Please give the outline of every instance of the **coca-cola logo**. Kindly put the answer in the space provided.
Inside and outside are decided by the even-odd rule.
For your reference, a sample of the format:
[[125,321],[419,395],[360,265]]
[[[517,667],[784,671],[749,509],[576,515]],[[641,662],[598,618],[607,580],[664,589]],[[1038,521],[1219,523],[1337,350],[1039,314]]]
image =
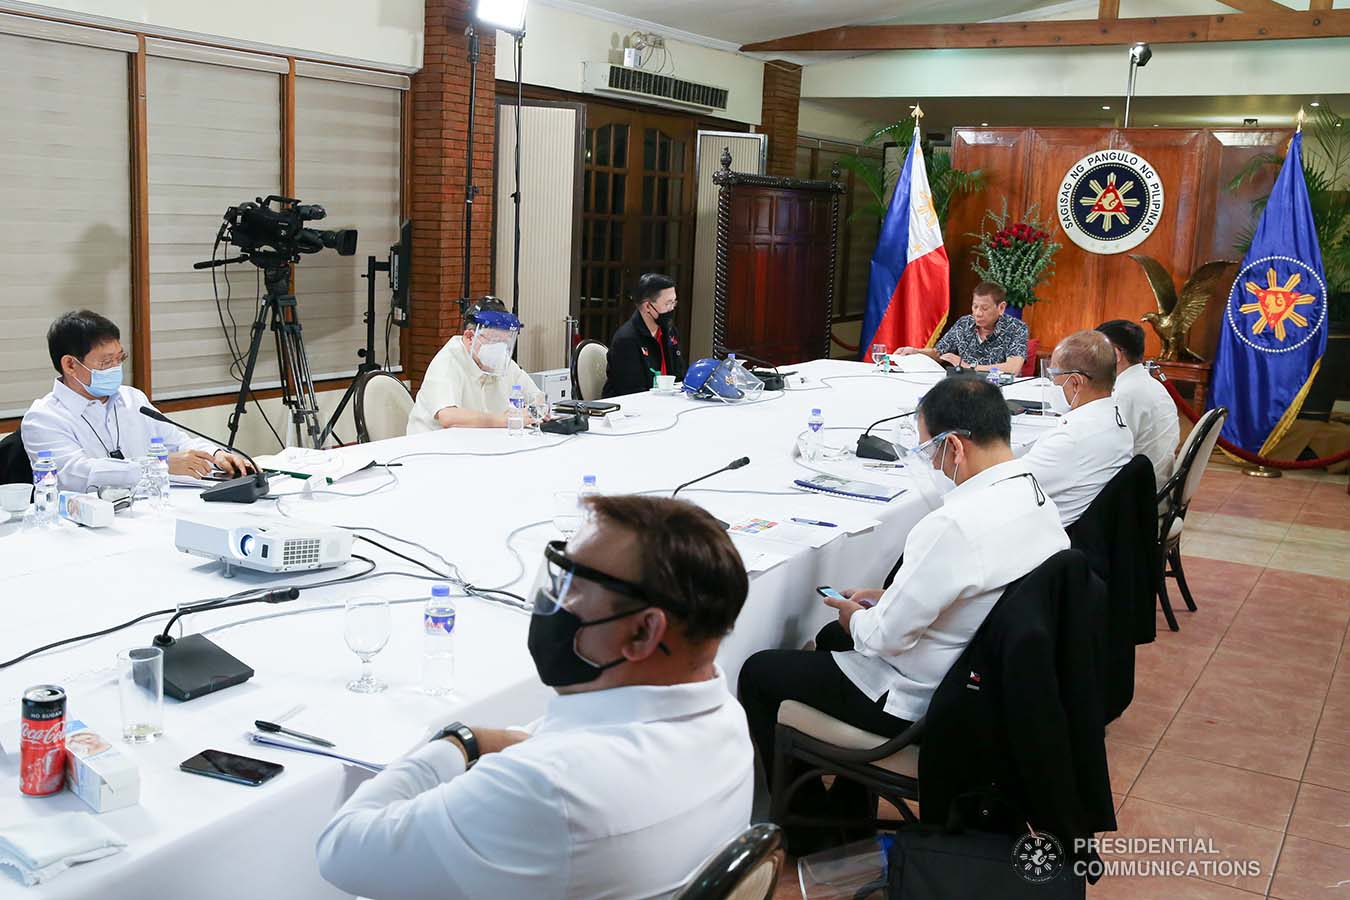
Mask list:
[[21,742],[54,745],[61,744],[64,737],[64,723],[59,723],[53,727],[35,727],[26,721],[21,724]]

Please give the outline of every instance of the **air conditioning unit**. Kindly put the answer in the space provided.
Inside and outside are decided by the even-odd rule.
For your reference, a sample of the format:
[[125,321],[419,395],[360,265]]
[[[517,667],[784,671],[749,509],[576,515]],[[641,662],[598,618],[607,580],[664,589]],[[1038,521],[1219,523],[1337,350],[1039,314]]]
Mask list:
[[629,99],[668,107],[706,111],[726,111],[729,93],[727,89],[645,71],[641,69],[602,62],[584,62],[583,90],[588,93],[625,97]]

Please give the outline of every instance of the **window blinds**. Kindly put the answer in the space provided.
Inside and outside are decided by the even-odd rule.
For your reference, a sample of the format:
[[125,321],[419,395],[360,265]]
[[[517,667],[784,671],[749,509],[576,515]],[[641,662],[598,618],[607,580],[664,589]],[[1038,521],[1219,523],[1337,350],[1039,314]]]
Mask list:
[[[310,370],[315,379],[354,373],[359,361],[355,351],[366,343],[363,317],[367,301],[366,267],[368,255],[384,260],[399,237],[401,162],[401,92],[395,88],[319,77],[296,78],[296,193],[303,202],[324,205],[328,217],[311,225],[323,229],[357,228],[358,240],[356,255],[342,258],[332,249],[304,257],[297,268],[295,285]],[[385,363],[385,333],[391,298],[387,273],[376,273],[376,362]],[[398,361],[398,335],[391,332],[389,355],[396,366]]]
[[0,122],[0,181],[5,185],[0,210],[0,241],[5,285],[0,300],[0,417],[23,415],[32,401],[50,392],[54,373],[44,339],[50,322],[62,312],[84,306],[108,316],[120,324],[127,349],[131,343],[130,224],[131,220],[128,58],[125,52],[0,33]]

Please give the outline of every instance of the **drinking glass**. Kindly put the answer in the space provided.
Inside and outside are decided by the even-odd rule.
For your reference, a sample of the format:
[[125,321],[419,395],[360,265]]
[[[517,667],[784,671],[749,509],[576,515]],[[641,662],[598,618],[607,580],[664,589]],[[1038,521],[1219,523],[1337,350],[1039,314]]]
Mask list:
[[1062,387],[1055,385],[1049,371],[1051,367],[1049,357],[1040,359],[1040,374],[1042,382],[1042,396],[1043,408],[1041,412],[1043,416],[1052,417],[1060,416],[1053,406],[1050,399],[1053,391],[1062,391]]
[[533,436],[542,435],[540,424],[547,418],[550,408],[546,395],[542,392],[535,392],[529,396],[527,405],[528,419],[527,432]]
[[346,604],[344,635],[349,649],[360,657],[363,672],[359,678],[348,683],[348,690],[359,693],[377,693],[386,689],[388,685],[375,679],[372,673],[371,658],[381,651],[389,641],[391,626],[390,608],[386,599],[377,596],[365,595],[351,598]]
[[872,345],[871,351],[874,364],[879,371],[886,371],[888,367],[888,350],[887,345],[881,343],[877,343]]
[[158,647],[141,647],[122,650],[117,655],[119,699],[121,711],[123,740],[128,743],[137,744],[153,742],[163,733],[163,650]]
[[578,491],[558,491],[553,494],[553,512],[552,523],[562,534],[566,538],[570,538],[579,528],[581,521],[581,511]]

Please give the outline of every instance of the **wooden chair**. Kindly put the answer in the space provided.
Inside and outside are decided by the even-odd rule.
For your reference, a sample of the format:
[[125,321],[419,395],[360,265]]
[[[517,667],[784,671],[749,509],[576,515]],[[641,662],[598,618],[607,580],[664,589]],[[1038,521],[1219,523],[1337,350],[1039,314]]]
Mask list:
[[1157,591],[1160,605],[1171,630],[1178,631],[1179,627],[1169,599],[1166,583],[1168,576],[1176,579],[1187,607],[1191,611],[1198,609],[1186,581],[1180,551],[1180,544],[1186,512],[1212,455],[1227,415],[1227,408],[1219,407],[1207,411],[1195,425],[1179,451],[1177,468],[1172,476],[1158,491],[1157,498],[1161,511],[1158,536],[1160,560]]
[[600,400],[607,378],[607,346],[598,341],[588,339],[582,342],[577,348],[573,358],[572,377],[575,395],[580,400]]
[[687,884],[676,893],[671,900],[768,900],[773,896],[785,854],[781,829],[771,824],[751,825],[715,856],[703,865]]
[[396,375],[381,371],[370,371],[360,376],[355,394],[353,412],[358,439],[362,443],[406,435],[408,418],[414,404],[414,399],[408,389]]

